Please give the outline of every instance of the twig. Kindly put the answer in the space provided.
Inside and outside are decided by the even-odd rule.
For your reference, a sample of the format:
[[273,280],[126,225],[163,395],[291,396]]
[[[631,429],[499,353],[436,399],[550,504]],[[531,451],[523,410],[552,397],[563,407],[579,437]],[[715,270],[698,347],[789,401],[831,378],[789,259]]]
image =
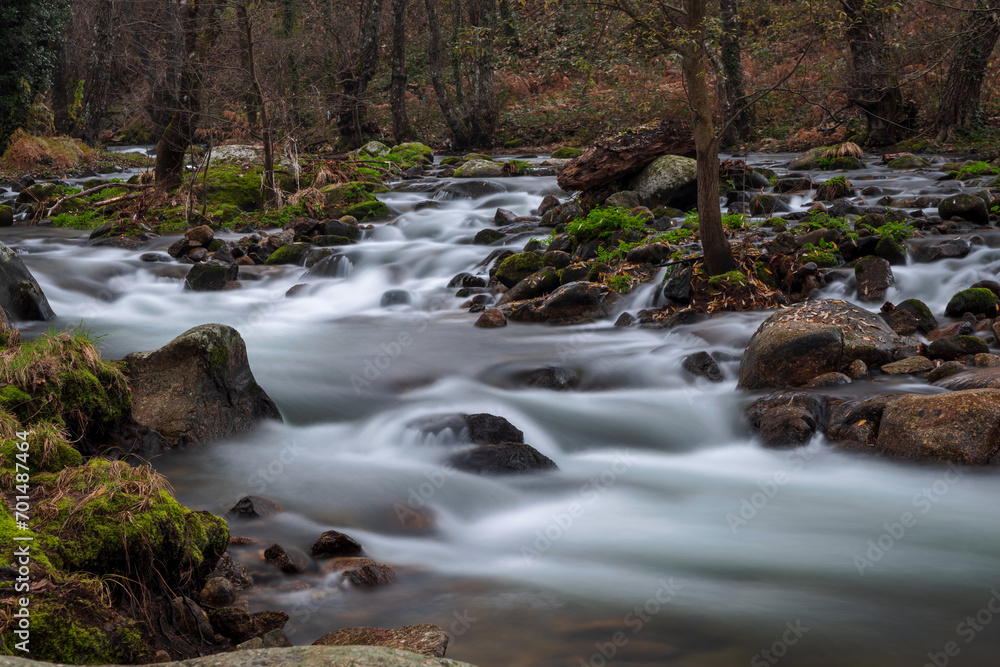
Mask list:
[[[87,189],[81,192],[65,196],[56,201],[50,209],[46,212],[46,217],[51,217],[58,208],[66,201],[78,198],[92,194],[108,188],[139,189],[147,189],[153,187],[153,184],[139,184],[117,183],[108,182],[104,184]],[[95,207],[102,204],[94,204]]]
[[98,202],[92,205],[95,207],[105,206],[125,201],[137,199],[143,196],[144,192],[140,192],[121,196],[120,196]]

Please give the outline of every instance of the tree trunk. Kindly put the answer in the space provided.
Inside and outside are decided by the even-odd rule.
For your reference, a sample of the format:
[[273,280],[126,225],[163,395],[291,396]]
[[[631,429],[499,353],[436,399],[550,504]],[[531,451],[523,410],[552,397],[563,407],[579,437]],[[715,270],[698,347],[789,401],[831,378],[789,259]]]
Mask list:
[[262,101],[257,94],[257,88],[253,73],[254,65],[254,57],[252,39],[252,28],[250,24],[249,13],[245,1],[239,1],[236,6],[236,11],[239,28],[240,53],[243,69],[247,76],[245,87],[244,100],[248,127],[252,133],[258,122],[259,111]]
[[847,85],[847,97],[851,103],[861,109],[867,120],[868,132],[866,143],[875,147],[894,143],[901,137],[905,112],[897,74],[897,69],[889,37],[894,0],[839,0],[849,22],[847,33],[851,54]]
[[510,6],[509,0],[499,0],[498,6],[501,19],[503,26],[504,35],[507,41],[508,47],[516,49],[520,47],[520,41],[515,22],[515,16]]
[[712,107],[707,78],[707,57],[704,45],[706,37],[705,12],[705,0],[686,0],[687,12],[692,41],[681,46],[682,68],[688,92],[697,157],[697,193],[699,221],[699,234],[701,238],[705,268],[711,276],[733,271],[737,266],[722,225],[719,195],[719,165],[718,152],[719,140],[715,133],[712,120]]
[[499,114],[494,80],[495,58],[495,33],[494,28],[496,23],[495,0],[468,0],[470,32],[472,36],[471,53],[471,65],[469,69],[470,93],[465,114],[471,140],[476,146],[489,147],[494,143]]
[[193,141],[201,110],[202,76],[204,65],[219,34],[218,7],[214,0],[173,0],[179,6],[184,52],[179,74],[176,99],[177,103],[168,125],[158,143],[154,170],[157,188],[168,189],[176,187],[181,183],[185,153]]
[[722,33],[720,39],[720,50],[721,68],[719,80],[719,94],[721,113],[724,125],[720,141],[725,145],[733,145],[751,138],[753,131],[753,111],[745,102],[745,80],[743,75],[739,17],[739,0],[720,0],[720,16],[722,24]]
[[100,128],[109,108],[111,95],[111,72],[120,26],[115,24],[118,13],[118,0],[98,0],[94,31],[94,39],[88,64],[83,105],[84,115],[82,133],[83,142],[96,147],[99,143]]
[[468,131],[463,120],[458,113],[449,95],[444,82],[442,61],[441,28],[437,12],[437,0],[425,0],[425,5],[428,22],[429,34],[428,56],[430,76],[438,103],[453,139],[453,149],[460,150],[470,146]]
[[983,84],[987,67],[1000,35],[1000,0],[977,0],[974,10],[965,19],[949,70],[935,123],[938,142],[952,139],[954,130],[975,125],[981,121],[979,116]]
[[408,119],[405,95],[405,90],[407,81],[406,58],[406,25],[405,20],[407,0],[392,0],[392,24],[393,28],[392,41],[392,68],[390,98],[390,102],[393,124],[393,135],[397,144],[402,143],[410,139],[413,135]]
[[382,0],[367,0],[359,45],[355,56],[342,70],[339,77],[341,85],[341,103],[337,123],[340,136],[339,144],[342,149],[358,148],[365,143],[365,126],[367,122],[367,88],[374,75],[377,64],[382,12]]
[[280,207],[280,189],[276,186],[273,155],[273,144],[270,124],[263,92],[256,70],[253,28],[247,6],[246,0],[242,0],[237,7],[237,14],[244,43],[248,78],[251,86],[253,98],[260,116],[262,130],[263,152],[264,163],[262,185],[263,197],[266,204],[272,207]]

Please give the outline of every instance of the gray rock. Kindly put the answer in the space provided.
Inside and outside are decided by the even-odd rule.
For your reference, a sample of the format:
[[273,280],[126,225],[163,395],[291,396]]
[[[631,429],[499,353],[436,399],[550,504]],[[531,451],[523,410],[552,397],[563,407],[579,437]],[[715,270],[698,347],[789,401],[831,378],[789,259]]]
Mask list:
[[0,306],[9,313],[13,320],[49,320],[55,316],[41,288],[16,253],[4,244],[0,242]]
[[652,208],[663,205],[670,205],[674,202],[686,203],[696,193],[697,177],[697,164],[694,159],[673,155],[665,155],[654,160],[629,182],[627,189],[635,192],[641,204]]

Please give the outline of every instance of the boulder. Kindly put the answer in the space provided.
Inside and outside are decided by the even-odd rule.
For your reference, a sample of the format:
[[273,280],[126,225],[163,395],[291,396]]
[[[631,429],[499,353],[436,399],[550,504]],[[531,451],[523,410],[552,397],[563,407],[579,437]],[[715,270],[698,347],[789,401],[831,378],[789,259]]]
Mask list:
[[264,552],[265,561],[272,564],[286,574],[300,574],[306,571],[308,563],[304,555],[293,549],[291,552],[279,544],[275,543],[268,547]]
[[703,377],[712,382],[722,382],[724,378],[716,362],[708,352],[702,351],[687,356],[683,359],[682,364],[683,369],[695,376]]
[[333,557],[323,562],[322,571],[339,574],[342,578],[355,585],[365,587],[373,587],[397,582],[395,571],[389,566],[377,563],[368,557]]
[[993,367],[985,368],[970,369],[957,362],[949,362],[941,365],[941,369],[950,364],[955,364],[951,367],[952,373],[939,375],[933,378],[928,377],[937,386],[954,391],[987,388],[1000,389],[1000,368]]
[[975,315],[983,315],[987,317],[996,317],[998,313],[998,297],[992,290],[983,287],[965,289],[955,294],[948,302],[945,312],[946,316],[959,319],[964,313],[971,313]]
[[927,356],[932,359],[955,360],[965,356],[988,352],[989,348],[987,344],[983,339],[973,335],[950,335],[935,340],[927,347]]
[[503,164],[489,160],[473,159],[467,162],[455,171],[454,177],[459,178],[493,178],[503,176]]
[[503,295],[498,305],[528,299],[533,299],[548,293],[560,286],[560,281],[557,270],[551,266],[547,266],[521,280]]
[[505,192],[505,188],[500,184],[494,181],[476,180],[468,180],[450,183],[439,190],[435,195],[435,199],[447,201],[449,200],[470,199],[474,199],[498,193]]
[[910,170],[930,167],[930,163],[927,159],[910,154],[902,154],[889,161],[888,165],[890,169],[905,170]]
[[507,326],[507,320],[505,315],[499,309],[493,308],[489,308],[483,312],[477,320],[474,325],[479,328],[498,328]]
[[314,558],[326,558],[348,556],[357,556],[361,554],[363,550],[360,544],[348,535],[333,530],[329,530],[322,533],[319,538],[315,541],[311,548],[311,553]]
[[205,584],[200,593],[200,601],[204,604],[213,607],[224,607],[233,603],[235,599],[235,590],[233,584],[227,579],[223,577],[211,577],[206,580]]
[[533,370],[527,380],[527,385],[531,387],[562,391],[570,389],[576,386],[579,381],[577,374],[571,369],[560,367],[546,367]]
[[883,365],[881,368],[882,372],[888,375],[912,374],[930,371],[934,368],[934,364],[929,358],[922,356],[914,356],[898,361]]
[[206,324],[190,329],[157,350],[129,354],[124,359],[129,383],[133,390],[133,416],[135,421],[180,444],[192,444],[229,436],[252,429],[263,419],[282,419],[276,406],[255,380],[248,363],[245,344],[239,333],[231,327],[219,324]]
[[665,118],[656,123],[625,132],[609,139],[599,140],[582,154],[564,165],[558,176],[558,185],[565,191],[584,190],[599,187],[638,172],[655,159],[664,155],[694,155],[695,151],[692,131],[686,121],[678,118]]
[[969,194],[956,194],[943,199],[938,206],[938,213],[942,220],[948,220],[955,217],[981,225],[989,225],[989,213],[986,202],[979,197]]
[[458,470],[484,475],[508,475],[559,469],[554,462],[534,448],[522,442],[498,442],[500,443],[483,444],[450,457],[449,462]]
[[55,316],[41,288],[16,253],[0,241],[0,307],[7,311],[13,320],[49,320]]
[[324,635],[314,642],[312,646],[378,646],[403,650],[437,658],[443,658],[448,645],[448,635],[441,627],[429,624],[422,624],[391,629],[368,627],[358,627],[341,629]]
[[549,295],[534,312],[544,321],[555,323],[580,323],[608,317],[620,300],[618,293],[611,291],[608,287],[590,282],[581,281],[563,285]]
[[764,446],[775,448],[795,447],[807,444],[816,432],[822,432],[826,427],[829,408],[829,400],[822,396],[807,392],[774,393],[761,398],[746,409],[745,415],[752,429],[757,435]]
[[277,503],[267,498],[255,495],[249,495],[242,498],[228,511],[227,516],[234,518],[248,519],[265,518],[283,512],[283,508]]
[[984,465],[994,461],[1000,446],[1000,389],[974,389],[930,395],[905,395],[889,403],[882,414],[875,446],[877,451],[892,457],[920,460],[947,461],[975,465]]
[[752,337],[743,356],[740,367],[738,387],[747,390],[782,388],[803,384],[824,373],[845,371],[855,359],[860,359],[870,366],[879,366],[893,361],[896,350],[904,346],[906,342],[892,331],[879,316],[843,301],[823,300],[801,303],[775,313],[762,323]]
[[210,260],[192,266],[185,278],[184,289],[194,291],[216,291],[224,289],[228,283],[235,281],[238,277],[238,266],[234,264],[224,264],[214,260]]
[[902,336],[907,336],[919,332],[927,334],[938,326],[938,322],[926,304],[916,299],[908,299],[897,305],[889,303],[883,304],[880,315],[894,332]]
[[971,252],[972,246],[969,240],[958,238],[919,244],[914,244],[911,249],[912,258],[915,262],[928,263],[944,259],[963,258]]
[[855,266],[855,276],[857,283],[859,299],[866,302],[883,302],[888,289],[894,282],[894,277],[889,262],[879,257],[868,257],[857,262]]
[[215,631],[236,644],[248,641],[255,636],[253,619],[250,613],[242,609],[231,607],[210,610],[208,614],[209,619]]
[[760,194],[753,197],[750,201],[750,213],[754,216],[768,216],[776,213],[791,212],[790,206],[778,196],[773,194]]
[[13,225],[14,221],[14,213],[12,208],[8,205],[0,205],[0,227],[9,227]]
[[676,155],[665,155],[654,160],[632,179],[626,189],[636,192],[640,204],[651,208],[660,206],[679,205],[679,208],[685,208],[696,199],[697,185],[697,162],[693,159]]
[[497,281],[509,288],[513,287],[522,280],[542,269],[545,264],[545,259],[537,252],[522,252],[510,256],[501,262],[497,268],[495,275]]

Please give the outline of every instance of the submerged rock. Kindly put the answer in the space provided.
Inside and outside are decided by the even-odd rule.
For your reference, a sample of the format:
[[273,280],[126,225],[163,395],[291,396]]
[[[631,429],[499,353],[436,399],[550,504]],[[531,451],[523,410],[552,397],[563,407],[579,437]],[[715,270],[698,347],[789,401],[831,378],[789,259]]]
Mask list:
[[775,448],[794,447],[808,444],[815,433],[825,431],[827,422],[829,409],[829,400],[823,396],[807,392],[774,393],[759,399],[746,409],[745,415],[751,427],[765,446]]
[[277,408],[265,392],[256,382],[248,363],[245,344],[239,333],[231,327],[219,324],[206,324],[191,329],[155,351],[133,353],[125,356],[126,372],[133,390],[133,415],[136,422],[157,431],[164,437],[180,444],[193,444],[250,430],[264,419],[282,419]]
[[753,335],[741,361],[738,387],[749,391],[801,385],[824,373],[846,371],[857,358],[871,366],[880,366],[894,360],[895,352],[907,344],[879,316],[843,301],[826,300],[801,303],[777,312],[764,321]]

